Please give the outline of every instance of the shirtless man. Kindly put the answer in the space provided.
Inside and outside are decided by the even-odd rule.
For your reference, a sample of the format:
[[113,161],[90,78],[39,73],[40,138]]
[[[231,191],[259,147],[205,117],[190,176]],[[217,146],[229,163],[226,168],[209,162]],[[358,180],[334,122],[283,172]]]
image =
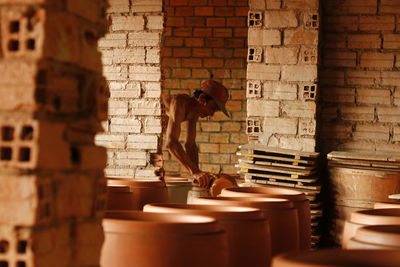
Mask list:
[[[169,95],[164,95],[161,100],[165,106],[168,117],[168,124],[166,134],[166,147],[172,155],[174,155],[181,164],[190,172],[195,183],[202,187],[206,188],[210,185],[210,180],[216,176],[211,173],[200,171],[198,163],[198,149],[195,142],[196,136],[196,124],[199,118],[203,118],[208,116],[212,116],[216,111],[220,110],[229,117],[224,104],[227,102],[229,95],[227,88],[220,83],[213,80],[208,80],[202,84],[201,90],[196,90],[193,97],[185,94]],[[188,132],[184,149],[179,141],[179,137],[181,132],[181,122],[188,121]]]

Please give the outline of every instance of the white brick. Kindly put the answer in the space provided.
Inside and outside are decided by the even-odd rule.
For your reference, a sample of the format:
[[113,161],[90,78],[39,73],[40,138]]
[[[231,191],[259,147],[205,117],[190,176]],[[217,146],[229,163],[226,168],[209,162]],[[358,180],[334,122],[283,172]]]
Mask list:
[[132,11],[135,12],[162,12],[162,6],[163,1],[161,0],[133,0],[132,7]]
[[249,5],[250,9],[255,9],[262,10],[266,9],[266,5],[264,4],[266,4],[265,0],[249,0]]
[[146,28],[150,30],[162,30],[164,27],[164,20],[163,16],[147,16],[147,23]]
[[303,82],[309,81],[313,82],[316,81],[317,77],[317,66],[315,65],[305,65],[287,66],[283,65],[285,66],[282,66],[282,80],[285,81],[305,81]]
[[160,100],[136,99],[138,100],[134,100],[130,101],[130,107],[132,111],[132,115],[152,115],[157,116],[161,115],[161,105]]
[[110,6],[107,10],[106,12],[109,13],[125,13],[129,12],[129,0],[108,0]]
[[133,178],[135,170],[132,168],[107,168],[106,167],[105,172],[106,177],[110,177],[125,178]]
[[154,174],[155,170],[157,170],[160,168],[149,167],[145,169],[136,169],[135,172],[135,178],[138,179],[159,179],[159,177],[158,177]]
[[146,160],[148,153],[143,151],[134,151],[130,152],[120,151],[116,151],[115,154],[117,159],[144,159]]
[[129,33],[128,40],[128,45],[137,47],[138,46],[150,46],[159,47],[161,43],[161,33],[153,32],[132,32],[134,33]]
[[144,122],[144,132],[146,133],[150,133],[161,134],[162,130],[161,123],[161,119],[159,118],[147,117]]
[[127,43],[127,34],[123,33],[109,33],[105,35],[105,37],[100,39],[98,43],[98,47],[101,48],[114,48],[118,47],[121,48],[126,47]]
[[108,83],[108,84],[110,91],[116,90],[116,91],[120,90],[124,90],[125,89],[128,82],[124,81],[125,82],[117,81],[111,81],[109,82]]
[[281,100],[293,100],[297,99],[297,84],[293,84],[277,82],[265,82],[263,85],[263,97],[267,99]]
[[280,66],[269,66],[264,64],[252,63],[248,63],[247,68],[247,79],[250,80],[272,80],[278,81],[280,77]]
[[147,163],[145,159],[115,159],[114,162],[118,167],[127,166],[137,166],[142,167],[147,165]]
[[146,48],[146,60],[145,58],[146,63],[152,63],[156,64],[160,63],[160,49],[158,48]]
[[127,142],[127,148],[130,149],[157,149],[158,147],[158,137],[155,135],[128,135]]
[[144,89],[144,93],[146,98],[160,98],[161,94],[161,83],[159,82],[147,82],[143,84]]
[[266,11],[264,14],[264,26],[268,28],[282,28],[297,27],[298,25],[298,21],[295,12],[292,10],[274,10],[272,11]]
[[310,152],[314,152],[315,150],[315,139],[313,138],[290,137],[287,137],[282,136],[279,140],[279,147],[281,148],[297,150],[302,151]]
[[296,118],[265,118],[264,121],[263,132],[268,132],[282,134],[293,134],[293,135],[297,134],[298,123],[298,119]]
[[251,46],[258,46],[277,45],[281,45],[281,34],[279,30],[265,30],[254,28],[249,28],[248,31],[248,45]]
[[301,118],[299,120],[298,127],[299,125],[298,135],[305,136],[303,135],[314,136],[316,132],[316,121],[315,119]]
[[111,118],[110,129],[112,133],[119,133],[117,132],[124,133],[140,133],[142,125],[141,126],[141,121],[137,119],[127,118]]
[[144,48],[143,47],[141,48],[118,49],[114,49],[113,52],[113,63],[118,64],[124,63],[128,64],[141,63],[145,63],[145,57],[146,53]]
[[108,81],[112,80],[121,81],[126,81],[128,77],[128,71],[127,66],[103,66],[103,73],[105,77]]
[[307,101],[308,102],[298,101],[282,101],[282,114],[291,117],[311,118],[315,118],[316,114],[316,106],[315,102]]
[[125,137],[123,135],[111,134],[97,134],[95,138],[96,141],[114,141],[119,142],[124,141]]
[[128,103],[124,101],[118,101],[110,99],[109,102],[109,107],[108,114],[111,115],[127,115],[128,113]]
[[124,98],[129,99],[136,98],[140,97],[140,91],[126,90],[114,90],[110,91],[110,97],[113,98]]
[[284,31],[284,44],[287,45],[317,45],[318,43],[318,35],[319,31],[315,30],[293,30],[289,29]]
[[112,23],[111,27],[112,31],[139,31],[144,30],[144,17],[142,16],[135,16],[129,15],[131,16],[112,16]]
[[129,77],[131,80],[142,81],[160,81],[161,79],[161,71],[160,67],[156,67],[142,66],[135,65],[129,67]]
[[279,114],[279,102],[277,101],[270,101],[262,100],[248,99],[247,102],[247,116],[252,117],[252,116],[271,117],[277,117]]
[[298,60],[298,56],[299,48],[296,47],[292,48],[283,48],[267,47],[265,50],[265,63],[270,64],[297,64]]

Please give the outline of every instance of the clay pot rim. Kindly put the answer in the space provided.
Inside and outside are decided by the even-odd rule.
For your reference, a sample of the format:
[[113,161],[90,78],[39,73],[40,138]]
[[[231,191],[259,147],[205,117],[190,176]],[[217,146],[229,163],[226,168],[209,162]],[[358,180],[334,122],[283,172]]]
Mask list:
[[353,222],[366,225],[383,224],[383,225],[392,224],[400,224],[400,209],[392,208],[388,208],[386,209],[372,209],[356,211],[351,214],[350,220]]
[[257,208],[262,210],[265,209],[293,209],[294,207],[293,202],[287,199],[276,198],[260,197],[200,197],[194,199],[193,202],[195,204],[213,205],[236,206],[241,206]]
[[334,249],[321,249],[323,250],[294,252],[284,253],[277,256],[273,259],[271,266],[274,267],[279,267],[278,263],[283,264],[287,264],[290,266],[307,266],[311,267],[332,266],[363,266],[364,263],[367,266],[400,266],[400,253],[395,250],[381,250],[359,249],[350,250]]
[[107,192],[110,193],[131,193],[130,186],[126,185],[107,185]]
[[381,201],[379,202],[375,202],[374,205],[374,209],[385,209],[389,208],[393,209],[396,208],[400,208],[400,203],[392,202],[385,202]]
[[[375,245],[393,247],[400,247],[400,225],[367,225],[369,226],[364,226],[357,229],[356,233],[353,237],[357,242],[361,242]],[[368,241],[373,240],[373,243]]]
[[[230,194],[237,194],[238,196],[241,194],[253,194],[268,197],[285,198],[294,201],[298,201],[307,200],[306,196],[303,192],[291,189],[281,188],[270,186],[263,186],[261,187],[244,187],[226,188],[222,190],[221,195],[222,196],[224,196],[224,192],[226,194],[232,193]],[[263,190],[267,191],[268,190],[272,191],[271,193],[267,192],[262,192]],[[256,190],[262,190],[259,192],[255,192],[253,191],[258,191]]]
[[153,203],[145,205],[143,210],[146,212],[173,213],[186,214],[194,214],[214,217],[218,220],[261,220],[265,219],[263,212],[260,209],[256,208],[240,206],[228,206],[216,205],[194,204],[163,203]]
[[136,188],[142,188],[153,187],[151,188],[158,187],[164,187],[166,186],[165,182],[160,180],[144,179],[134,179],[136,180],[131,180],[130,182],[133,189]]
[[175,214],[169,214],[135,211],[107,211],[102,223],[105,231],[119,233],[141,232],[164,233],[173,233],[177,232],[182,233],[218,233],[222,231],[219,224],[215,218],[208,216],[195,215]]

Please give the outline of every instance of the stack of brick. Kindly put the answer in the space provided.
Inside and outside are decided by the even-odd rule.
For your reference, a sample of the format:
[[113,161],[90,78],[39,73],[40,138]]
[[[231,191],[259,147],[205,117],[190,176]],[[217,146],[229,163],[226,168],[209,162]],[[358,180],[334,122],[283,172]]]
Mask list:
[[322,69],[320,76],[322,102],[321,129],[321,151],[327,153],[333,150],[352,151],[378,151],[395,152],[400,149],[400,128],[398,124],[400,119],[400,68],[400,16],[400,2],[391,0],[357,0],[347,1],[333,0],[324,2],[324,13],[322,41]]
[[250,143],[259,143],[270,146],[311,152],[315,150],[316,118],[317,76],[319,21],[319,1],[315,0],[265,0],[251,0],[248,18],[247,93],[247,114],[246,129]]
[[[230,91],[230,97],[227,103],[227,109],[232,118],[227,118],[223,113],[218,112],[210,119],[201,119],[197,126],[197,143],[199,147],[199,168],[205,171],[231,173],[237,172],[234,165],[237,161],[235,153],[239,145],[247,142],[247,137],[244,132],[246,113],[246,98],[245,94],[246,78],[247,29],[246,18],[248,11],[248,0],[164,0],[166,15],[167,15],[165,37],[162,50],[162,64],[165,81],[163,94],[172,94],[183,93],[192,95],[195,90],[201,88],[201,83],[210,78],[218,81],[225,85]],[[188,172],[164,149],[163,157],[165,170],[169,172],[183,173]],[[182,133],[180,141],[184,142],[186,138],[186,128],[182,126]]]
[[108,89],[102,76],[101,57],[97,50],[97,39],[105,33],[105,14],[106,2],[102,0],[81,1],[75,0],[60,1],[52,0],[1,0],[0,7],[1,47],[0,52],[0,168],[0,266],[32,267],[37,266],[98,266],[103,237],[100,217],[104,207],[104,169],[106,162],[106,150],[94,144],[94,135],[102,129],[100,121],[107,119]]
[[146,1],[138,0],[111,0],[107,15],[111,21],[108,32],[105,37],[98,43],[102,53],[103,71],[110,89],[109,114],[108,120],[104,123],[105,133],[96,137],[96,143],[106,147],[108,152],[108,161],[106,171],[106,176],[113,177],[136,178],[156,178],[153,171],[158,169],[159,162],[153,162],[154,155],[161,151],[161,105],[160,100],[162,79],[160,61],[160,50],[162,34],[164,27],[164,16],[162,12],[162,0],[150,0]]

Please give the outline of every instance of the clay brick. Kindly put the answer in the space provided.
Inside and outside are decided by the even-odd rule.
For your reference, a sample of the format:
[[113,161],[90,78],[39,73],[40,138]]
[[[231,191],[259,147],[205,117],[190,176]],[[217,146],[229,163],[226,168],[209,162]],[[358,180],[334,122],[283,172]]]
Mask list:
[[248,15],[249,9],[248,7],[235,7],[234,14],[235,12],[235,16],[239,16],[246,17]]
[[209,6],[204,6],[206,7],[195,7],[195,16],[213,16],[214,14],[214,8]]
[[296,84],[292,84],[276,82],[265,82],[263,85],[263,97],[267,99],[278,100],[293,100],[297,99],[297,86]]
[[377,107],[378,122],[382,122],[397,123],[400,118],[400,112],[398,108],[390,107]]
[[400,54],[396,54],[395,65],[396,68],[399,68],[400,66]]
[[192,72],[191,77],[194,78],[209,78],[210,76],[208,70],[202,69],[193,69]]
[[203,47],[204,45],[204,39],[202,38],[185,38],[185,46],[188,47]]
[[182,38],[171,37],[167,37],[164,42],[164,45],[168,47],[179,47],[183,46],[183,43],[184,39]]
[[272,101],[258,100],[248,99],[247,102],[247,116],[251,116],[258,117],[256,116],[271,117],[277,117],[279,114],[279,102],[277,101]]
[[225,18],[207,18],[206,22],[206,26],[209,27],[225,27],[226,23],[226,22]]
[[395,90],[393,96],[394,94],[394,104],[398,106],[400,105],[400,90],[397,89]]
[[318,31],[314,30],[291,30],[289,29],[284,31],[284,44],[287,45],[317,45],[318,41]]
[[375,123],[373,124],[357,124],[355,128],[355,130],[352,134],[354,140],[374,140],[389,141],[389,133],[390,127],[388,126],[383,125]]
[[322,94],[322,98],[324,102],[333,103],[355,103],[355,90],[354,88],[340,87],[327,87],[321,92]]
[[341,15],[358,14],[376,14],[377,10],[377,2],[376,0],[372,0],[356,1],[347,0],[343,2],[337,1],[331,1],[327,2],[324,6],[324,11],[328,14],[337,14]]
[[282,101],[281,110],[282,108],[282,114],[289,117],[313,118],[315,118],[316,114],[316,106],[315,102],[307,101],[309,102],[297,101]]
[[338,145],[338,149],[340,149],[346,151],[375,151],[376,149],[376,142],[373,142],[364,140],[360,140],[358,141],[348,141]]
[[270,64],[297,64],[298,60],[299,47],[298,49],[297,47],[291,48],[277,48],[267,47],[265,50],[265,63]]
[[360,106],[353,107],[347,106],[342,106],[340,110],[342,119],[348,121],[373,121],[374,119],[374,107]]
[[319,5],[319,1],[317,0],[285,0],[283,5],[285,8],[292,9],[318,9]]
[[223,59],[204,59],[203,62],[204,67],[209,68],[214,68],[223,67],[224,63]]
[[233,69],[231,70],[232,74],[232,78],[237,79],[245,79],[246,77],[246,70],[244,69]]
[[191,27],[181,27],[177,28],[174,28],[173,31],[173,35],[177,37],[191,37],[192,35],[192,31],[193,31]]
[[270,66],[263,64],[253,63],[249,63],[247,67],[247,79],[252,80],[274,80],[278,81],[280,77],[280,66]]
[[184,6],[188,5],[188,0],[170,0],[169,4],[172,6]]
[[214,28],[213,31],[213,36],[216,37],[232,37],[232,29],[230,28]]
[[226,107],[228,111],[241,111],[242,109],[242,101],[237,101],[231,100],[226,103]]
[[195,28],[193,31],[193,36],[196,37],[211,37],[212,35],[212,28]]
[[386,15],[384,16],[361,16],[360,19],[360,30],[363,31],[391,31],[395,29],[395,17],[391,15]]
[[246,21],[247,20],[243,17],[228,17],[226,22],[226,26],[231,27],[246,27],[247,29]]
[[212,71],[212,74],[214,78],[221,79],[227,79],[231,77],[230,72],[230,70],[226,69],[216,69]]
[[298,21],[295,12],[291,10],[274,11],[270,10],[272,11],[266,11],[264,14],[264,26],[268,28],[284,28],[297,27],[298,25]]
[[346,40],[347,39],[343,38],[343,35],[339,33],[324,33],[323,38],[323,42],[325,43],[325,47],[328,48],[346,48],[347,45]]
[[307,119],[301,118],[299,119],[298,130],[298,134],[302,136],[307,136],[305,135],[311,136],[315,136],[316,130],[316,120],[314,119]]
[[365,71],[359,70],[361,71],[355,70],[348,70],[346,73],[347,79],[347,83],[350,85],[365,85],[372,86],[376,84],[380,83],[381,73],[378,71]]
[[185,25],[185,18],[183,17],[167,17],[166,24],[167,27],[180,27]]
[[173,51],[173,56],[176,57],[190,57],[191,55],[191,49],[189,48],[174,48]]
[[269,133],[288,134],[297,134],[298,123],[298,119],[296,118],[269,118],[264,120],[263,128],[263,132]]
[[214,144],[200,143],[199,146],[199,151],[202,153],[219,153],[220,151],[219,147],[221,146],[218,144]]
[[175,10],[175,16],[193,16],[194,14],[194,8],[192,7],[176,7]]
[[146,29],[151,30],[162,30],[164,27],[164,18],[165,17],[157,15],[159,16],[148,16],[146,17],[147,19]]
[[380,12],[385,13],[393,13],[398,14],[400,11],[400,3],[396,2],[398,1],[390,0],[384,0],[380,2]]
[[216,134],[210,134],[210,142],[213,143],[229,143],[229,134],[227,133],[218,133]]
[[398,126],[394,126],[393,129],[393,134],[392,141],[396,142],[400,141],[400,127]]
[[[214,10],[214,15],[217,16],[221,16],[225,17],[230,16],[234,16],[234,8],[232,7],[216,7]],[[236,15],[239,16],[241,15]]]
[[210,157],[211,162],[217,164],[229,164],[230,162],[230,155],[228,154],[211,154]]
[[205,25],[205,18],[203,17],[185,17],[185,26],[194,27],[204,27]]
[[382,53],[366,52],[361,54],[360,62],[360,66],[363,67],[368,67],[387,68],[392,68],[394,64],[394,54],[388,53],[384,54]]
[[313,82],[316,81],[317,77],[317,66],[313,65],[307,66],[295,65],[297,66],[282,66],[282,76],[281,80],[284,81],[305,81],[303,82],[309,81]]
[[400,86],[400,80],[399,71],[385,71],[381,73],[382,80],[381,83],[382,85],[391,86]]
[[323,61],[325,66],[332,67],[355,67],[357,64],[357,53],[348,51],[336,50],[329,49],[324,51],[324,56]]
[[245,61],[242,59],[227,59],[224,64],[224,67],[229,68],[243,68],[245,65]]
[[[213,51],[212,56],[218,58],[230,58],[234,57],[232,49],[217,48],[213,48]],[[247,56],[247,53],[246,54]]]
[[234,37],[240,37],[247,38],[248,34],[248,29],[246,28],[234,28],[233,38]]
[[181,81],[182,88],[193,89],[199,89],[200,87],[200,80],[196,79],[186,79]]
[[241,48],[245,47],[245,39],[241,38],[225,38],[224,41],[224,46],[227,48]]
[[112,21],[111,30],[114,31],[142,31],[144,28],[144,17],[142,16],[114,16],[112,17]]
[[359,20],[358,16],[325,16],[324,19],[326,27],[326,31],[345,32],[353,31],[357,31],[358,29],[359,24]]
[[384,34],[383,37],[383,48],[386,49],[400,49],[400,34]]
[[280,45],[281,43],[281,34],[279,30],[261,30],[253,28],[249,28],[248,31],[248,44],[249,46],[254,45],[254,46],[267,45]]
[[219,38],[206,38],[205,41],[205,46],[208,47],[224,47],[225,43],[225,40],[227,39]]
[[266,9],[266,1],[254,0],[249,0],[249,6],[251,9],[258,10],[262,10]]
[[163,4],[162,0],[134,0],[132,4],[132,12],[162,12]]
[[377,34],[352,34],[348,36],[348,48],[381,48],[381,39],[379,35]]
[[212,53],[212,49],[210,48],[193,48],[192,56],[195,57],[201,57],[199,58],[207,57],[211,57]]

